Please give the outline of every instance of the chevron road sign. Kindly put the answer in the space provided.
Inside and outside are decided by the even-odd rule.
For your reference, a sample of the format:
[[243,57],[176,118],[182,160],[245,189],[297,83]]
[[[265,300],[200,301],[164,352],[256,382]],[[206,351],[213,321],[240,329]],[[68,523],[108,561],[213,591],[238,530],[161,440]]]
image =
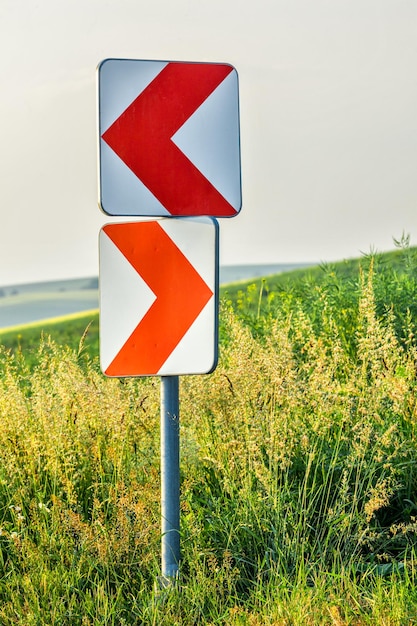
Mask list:
[[99,237],[100,311],[100,361],[103,374],[115,377],[159,375],[161,381],[161,586],[174,584],[179,572],[180,552],[179,393],[179,375],[211,373],[217,365],[218,328],[219,227],[215,218],[236,216],[241,210],[241,192],[238,79],[236,70],[229,64],[107,59],[98,65],[98,115],[99,203],[102,210],[112,216],[143,216],[140,221],[107,224],[101,229]]
[[212,217],[148,220],[105,225],[100,232],[100,355],[102,371],[107,375],[119,377],[157,375],[164,376],[205,373],[212,371],[217,363],[218,255],[218,224]]
[[195,216],[233,217],[241,210],[240,152],[238,94],[238,79],[236,70],[229,64],[152,61],[121,59],[106,59],[98,66],[99,178],[99,200],[104,213],[117,216]]

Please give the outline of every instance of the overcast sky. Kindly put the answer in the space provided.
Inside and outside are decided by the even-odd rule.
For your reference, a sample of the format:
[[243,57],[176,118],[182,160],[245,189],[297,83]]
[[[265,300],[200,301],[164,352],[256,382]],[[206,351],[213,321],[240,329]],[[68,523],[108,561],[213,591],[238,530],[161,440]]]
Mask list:
[[417,4],[416,0],[258,0],[250,3],[233,0],[152,0],[0,0],[0,211],[0,285],[95,275],[98,271],[98,234],[101,226],[111,220],[98,209],[96,146],[96,65],[107,57],[166,60],[230,62],[239,73],[243,207],[238,217],[220,220],[221,256],[222,264],[331,261],[393,247],[392,239],[406,232],[417,245]]

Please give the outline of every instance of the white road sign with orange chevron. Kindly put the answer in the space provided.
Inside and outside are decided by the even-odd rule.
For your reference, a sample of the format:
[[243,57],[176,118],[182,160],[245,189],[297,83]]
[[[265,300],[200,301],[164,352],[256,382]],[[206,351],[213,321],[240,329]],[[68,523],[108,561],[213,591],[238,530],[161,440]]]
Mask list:
[[168,218],[109,224],[100,230],[100,357],[102,370],[106,375],[118,377],[133,376],[199,374],[212,372],[217,362],[218,276],[218,225],[215,219],[206,217],[176,219]]

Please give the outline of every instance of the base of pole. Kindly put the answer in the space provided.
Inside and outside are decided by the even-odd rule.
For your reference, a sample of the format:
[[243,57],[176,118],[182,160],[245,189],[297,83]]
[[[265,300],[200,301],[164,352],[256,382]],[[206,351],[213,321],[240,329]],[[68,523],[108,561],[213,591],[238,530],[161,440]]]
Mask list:
[[178,571],[176,576],[158,576],[157,580],[157,584],[160,591],[162,591],[175,588],[178,589],[179,587],[179,573]]
[[154,586],[154,596],[155,600],[158,604],[164,602],[173,593],[179,593],[181,589],[179,578],[179,573],[178,570],[176,576],[166,576],[162,575],[157,577]]

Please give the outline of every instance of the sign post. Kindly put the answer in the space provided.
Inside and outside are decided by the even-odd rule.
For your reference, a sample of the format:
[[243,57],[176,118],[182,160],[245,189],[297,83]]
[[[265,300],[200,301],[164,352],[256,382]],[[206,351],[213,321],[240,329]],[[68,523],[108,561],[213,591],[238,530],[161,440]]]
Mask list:
[[179,376],[162,376],[161,381],[161,531],[162,535],[161,544],[161,568],[162,572],[161,585],[163,586],[178,577],[180,557],[180,480],[179,463],[180,459],[179,444]]
[[100,231],[100,367],[106,376],[161,376],[161,587],[169,586],[179,575],[180,549],[179,396],[179,375],[211,373],[217,365],[219,244],[217,217],[233,217],[241,211],[241,198],[238,81],[236,70],[230,64],[156,61],[107,58],[98,65],[98,114],[99,204],[104,213],[114,216],[143,216],[142,221],[106,224]]
[[215,368],[217,361],[218,326],[218,223],[213,217],[147,220],[139,222],[106,224],[100,231],[100,352],[101,368],[105,375],[114,377],[159,375],[161,379],[160,419],[161,427],[161,574],[159,581],[162,588],[168,586],[178,577],[180,557],[180,478],[179,429],[179,374],[195,374],[208,373]]

